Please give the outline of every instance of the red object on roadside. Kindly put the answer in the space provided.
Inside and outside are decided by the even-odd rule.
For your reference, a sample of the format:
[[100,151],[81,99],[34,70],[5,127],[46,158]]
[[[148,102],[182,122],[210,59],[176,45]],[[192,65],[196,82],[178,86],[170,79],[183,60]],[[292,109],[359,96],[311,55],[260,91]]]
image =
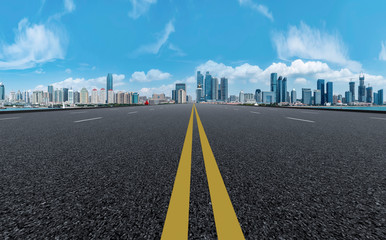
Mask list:
[[145,105],[149,105],[149,103],[146,99]]

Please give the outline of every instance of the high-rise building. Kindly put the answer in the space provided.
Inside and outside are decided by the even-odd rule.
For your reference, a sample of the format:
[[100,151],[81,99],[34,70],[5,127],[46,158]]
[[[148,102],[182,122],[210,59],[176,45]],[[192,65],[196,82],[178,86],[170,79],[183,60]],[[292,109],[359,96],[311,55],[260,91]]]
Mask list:
[[72,88],[70,88],[68,92],[68,103],[70,104],[74,104],[75,103],[74,100],[74,92]]
[[175,91],[176,97],[175,95],[176,100],[175,98],[176,103],[180,103],[178,101],[178,91],[181,89],[185,91],[186,94],[186,84],[184,83],[176,83],[175,87]]
[[94,88],[91,93],[91,102],[92,104],[96,104],[100,103],[98,101],[98,90]]
[[[270,85],[271,87],[271,92],[275,92],[276,94],[277,90],[277,73],[271,73]],[[278,99],[274,98],[276,99],[275,101]]]
[[359,77],[358,95],[358,102],[365,102],[366,100],[366,88],[364,83],[365,77],[362,73]]
[[107,97],[106,90],[105,88],[101,88],[100,90],[98,102],[102,104],[106,104],[107,102],[106,95]]
[[203,73],[202,75],[200,71],[197,71],[197,88],[203,88],[203,82],[204,78]]
[[114,91],[111,89],[107,91],[107,102],[108,104],[112,104],[115,103]]
[[220,90],[221,92],[221,96],[220,100],[225,101],[223,102],[227,102],[228,98],[228,79],[224,77],[222,77],[221,80]]
[[350,105],[351,104],[353,103],[352,92],[350,91],[346,91],[345,94],[345,99],[346,103]]
[[176,90],[172,90],[172,101],[173,99],[176,103],[177,101],[177,97]]
[[295,103],[297,100],[296,91],[294,88],[291,92],[291,103]]
[[196,91],[196,102],[198,103],[202,101],[202,88],[197,88]]
[[245,101],[244,96],[244,92],[242,91],[240,91],[239,96],[239,101],[240,103],[244,103]]
[[212,94],[212,76],[208,73],[210,72],[206,72],[205,79],[205,84],[204,88],[205,94],[205,101],[206,101],[210,100],[209,101],[213,99]]
[[262,94],[262,102],[265,104],[271,104],[276,103],[276,94],[277,96],[276,92],[270,91],[263,91]]
[[369,86],[369,87],[366,88],[366,102],[368,103],[372,103],[373,92],[373,88]]
[[279,76],[278,80],[277,78],[276,93],[276,102],[278,103],[282,102],[282,98],[281,100],[282,94],[281,95],[282,89],[282,76]]
[[262,101],[262,94],[261,89],[256,89],[255,92],[255,99],[257,103],[261,103]]
[[76,104],[80,103],[80,92],[78,91],[74,91],[74,103]]
[[230,95],[229,100],[231,102],[236,102],[237,100],[237,96],[235,95]]
[[252,93],[244,93],[244,102],[248,103],[252,103],[255,102],[254,94]]
[[352,98],[352,102],[355,102],[355,82],[351,81],[350,83],[349,81],[349,90],[351,93]]
[[177,92],[177,102],[180,104],[186,103],[186,93],[184,89],[179,89]]
[[83,104],[88,104],[89,100],[89,93],[87,89],[86,88],[82,88],[80,94],[80,103]]
[[63,88],[62,91],[63,98],[62,101],[64,102],[68,101],[68,93],[69,89],[67,88]]
[[5,99],[5,87],[3,83],[1,81],[0,84],[0,101],[6,100]]
[[49,101],[49,102],[53,102],[54,100],[54,90],[53,85],[49,85],[48,87]]
[[302,103],[308,105],[312,105],[312,92],[310,88],[302,88]]
[[136,92],[131,93],[132,95],[132,104],[138,104],[139,102],[139,94]]
[[383,93],[383,89],[379,89],[381,90],[378,90],[378,105],[383,105],[384,104]]
[[373,104],[375,105],[379,105],[379,101],[378,103],[379,99],[378,94],[379,93],[375,92],[373,94]]
[[281,102],[287,102],[287,79],[285,76],[282,81],[281,92]]
[[333,104],[333,82],[327,82],[326,84],[327,92],[326,97],[327,95],[326,102]]
[[119,104],[124,104],[125,93],[121,91],[120,90],[117,94],[116,92],[116,103]]
[[314,105],[321,105],[321,91],[319,90],[314,90]]
[[108,73],[106,80],[107,84],[105,85],[107,86],[106,89],[107,93],[106,97],[108,100],[108,92],[109,90],[113,90],[113,77],[111,73]]
[[[130,92],[126,92],[124,95],[124,104],[132,104],[132,96]],[[154,98],[154,93],[153,95],[153,100]]]
[[321,105],[324,105],[326,101],[325,96],[325,80],[323,79],[318,79],[317,82],[317,89],[320,90],[321,94]]
[[218,79],[216,78],[212,78],[212,99],[213,101],[218,100]]

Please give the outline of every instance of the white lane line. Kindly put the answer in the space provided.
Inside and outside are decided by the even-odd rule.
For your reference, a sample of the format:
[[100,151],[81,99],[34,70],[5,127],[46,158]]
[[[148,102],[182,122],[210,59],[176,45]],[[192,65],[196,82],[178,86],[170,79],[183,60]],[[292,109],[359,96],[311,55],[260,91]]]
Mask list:
[[312,112],[302,111],[302,113],[315,114],[320,114],[317,112]]
[[86,113],[86,111],[80,111],[76,112],[72,112],[69,114],[75,114]]
[[138,112],[136,111],[132,112],[127,113],[129,114],[134,114]]
[[369,118],[373,119],[382,120],[386,120],[386,118],[372,117]]
[[306,122],[315,123],[315,121],[308,120],[295,118],[287,117],[286,116],[287,119],[301,121]]
[[0,120],[11,120],[18,119],[21,117],[13,117],[9,118],[0,118]]
[[86,119],[75,121],[73,122],[76,123],[82,122],[95,120],[102,119],[102,117],[98,117],[94,118]]
[[260,114],[260,112],[258,112],[250,111],[250,113]]

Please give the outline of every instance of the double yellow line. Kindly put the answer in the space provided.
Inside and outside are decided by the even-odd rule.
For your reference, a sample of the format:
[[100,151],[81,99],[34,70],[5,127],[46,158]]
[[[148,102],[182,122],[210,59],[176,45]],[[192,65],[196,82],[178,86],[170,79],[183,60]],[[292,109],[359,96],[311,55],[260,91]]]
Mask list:
[[171,197],[168,210],[165,221],[161,239],[167,240],[171,239],[175,239],[179,240],[188,239],[189,219],[189,208],[190,188],[191,166],[192,147],[193,131],[193,120],[195,112],[197,122],[207,177],[212,205],[218,239],[230,239],[235,240],[244,238],[241,228],[234,210],[223,180],[202,124],[195,105],[193,105],[191,114],[185,139],[177,172]]

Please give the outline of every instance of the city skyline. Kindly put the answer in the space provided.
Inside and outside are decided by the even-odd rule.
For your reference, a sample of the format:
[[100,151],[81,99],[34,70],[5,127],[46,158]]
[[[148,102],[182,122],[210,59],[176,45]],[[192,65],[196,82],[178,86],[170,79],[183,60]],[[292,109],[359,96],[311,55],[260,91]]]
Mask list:
[[[99,8],[79,1],[66,0],[53,2],[43,1],[25,1],[25,11],[16,11],[20,5],[8,0],[2,3],[0,14],[2,32],[0,54],[0,82],[5,82],[7,95],[12,90],[38,90],[52,83],[56,87],[71,87],[80,90],[84,87],[90,89],[102,87],[106,72],[114,73],[114,89],[125,90],[130,89],[146,96],[163,92],[167,94],[180,82],[187,83],[188,95],[196,96],[196,71],[209,71],[216,76],[226,76],[229,80],[229,94],[238,94],[240,90],[251,91],[269,86],[269,74],[275,71],[287,77],[287,87],[299,91],[319,79],[333,82],[336,93],[344,93],[348,82],[364,71],[366,79],[374,88],[381,89],[386,88],[385,69],[386,51],[384,45],[386,34],[377,30],[382,28],[382,19],[386,19],[381,10],[386,3],[380,2],[373,3],[342,1],[338,3],[326,1],[318,12],[314,12],[315,3],[303,2],[302,9],[295,8],[288,3],[274,4],[264,1],[235,0],[225,3],[214,1],[210,3],[190,2],[188,9],[183,3],[159,1],[139,1],[111,4],[98,1]],[[111,12],[117,13],[106,22],[95,16],[105,16]],[[215,18],[207,13],[215,7],[221,7]],[[326,19],[323,13],[333,6],[335,11]],[[235,14],[225,17],[227,10],[231,10]],[[353,28],[346,28],[345,22],[352,23]],[[291,17],[285,16],[288,9],[293,13]],[[368,12],[367,18],[356,18]],[[36,39],[44,39],[44,46]],[[351,14],[341,14],[349,10]],[[106,9],[102,14],[99,9]],[[295,40],[300,45],[293,45]],[[234,22],[232,26],[226,24]]]

